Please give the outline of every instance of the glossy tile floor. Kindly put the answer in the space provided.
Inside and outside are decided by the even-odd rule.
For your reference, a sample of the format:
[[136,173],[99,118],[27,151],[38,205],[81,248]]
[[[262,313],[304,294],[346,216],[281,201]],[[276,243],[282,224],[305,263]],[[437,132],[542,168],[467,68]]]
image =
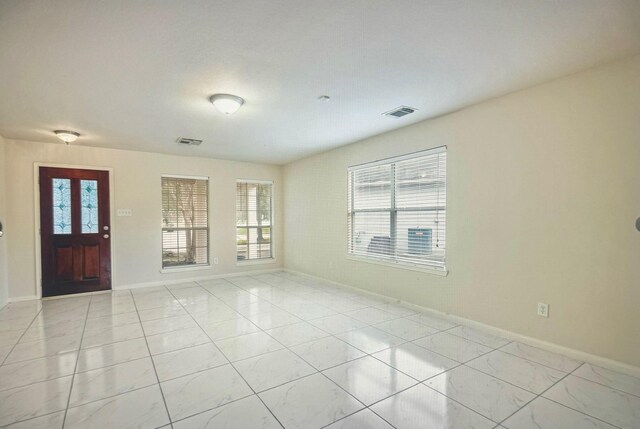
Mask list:
[[0,311],[0,426],[15,428],[282,428],[498,428],[521,429],[640,428],[640,380],[507,340],[363,294],[283,272],[66,298],[10,304]]

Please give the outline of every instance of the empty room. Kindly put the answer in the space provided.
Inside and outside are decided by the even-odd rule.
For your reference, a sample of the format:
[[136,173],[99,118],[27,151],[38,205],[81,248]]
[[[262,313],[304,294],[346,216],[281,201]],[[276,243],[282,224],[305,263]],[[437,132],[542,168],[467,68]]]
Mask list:
[[0,2],[0,427],[14,429],[108,428],[123,429],[640,429],[640,0],[187,0],[4,0]]

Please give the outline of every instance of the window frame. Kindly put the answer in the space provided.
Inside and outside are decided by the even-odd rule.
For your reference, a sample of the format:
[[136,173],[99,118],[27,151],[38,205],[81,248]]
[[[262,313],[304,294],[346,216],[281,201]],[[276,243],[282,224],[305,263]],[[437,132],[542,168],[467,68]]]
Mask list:
[[[347,176],[347,259],[375,264],[416,271],[425,272],[442,276],[447,276],[449,272],[446,263],[447,247],[445,243],[445,260],[442,268],[433,265],[416,263],[397,259],[397,222],[398,212],[424,212],[437,211],[439,206],[419,207],[406,207],[398,208],[396,198],[396,164],[403,161],[430,155],[435,155],[442,152],[447,153],[447,145],[436,147],[407,154],[354,165],[348,167]],[[357,213],[389,213],[389,236],[391,241],[392,255],[388,257],[371,255],[366,256],[353,253],[356,236],[353,230]],[[352,173],[360,169],[372,167],[381,165],[390,165],[390,208],[355,209],[355,184],[351,177]],[[446,215],[447,207],[447,175],[445,175],[445,232],[447,228]]]
[[[237,203],[237,184],[244,184],[271,185],[270,217],[270,226],[269,224],[271,240],[270,244],[271,256],[266,258],[259,258],[239,260],[237,258],[238,253],[237,234],[238,229],[244,227],[238,226],[237,217],[237,206],[236,209],[236,220],[234,232],[236,237],[235,244],[235,251],[236,265],[251,265],[270,264],[276,262],[276,251],[274,229],[275,223],[275,188],[273,180],[241,179],[236,179],[236,205]],[[249,251],[249,243],[247,243],[247,254]],[[247,226],[243,228],[259,228]],[[250,236],[247,230],[247,238]]]
[[[160,212],[163,213],[162,206],[163,195],[162,192],[162,179],[166,178],[175,179],[180,179],[201,180],[206,181],[206,194],[207,200],[206,202],[207,224],[206,228],[202,227],[190,228],[165,228],[162,224],[161,219],[160,237],[161,249],[160,260],[160,272],[164,274],[185,271],[207,270],[211,268],[211,225],[210,221],[211,215],[211,209],[210,205],[211,197],[210,176],[199,176],[172,174],[161,174],[160,187],[161,194],[160,196],[161,208]],[[163,234],[166,229],[181,229],[206,230],[207,244],[207,259],[206,263],[199,263],[179,265],[169,266],[164,266],[163,254],[164,250],[163,241]]]

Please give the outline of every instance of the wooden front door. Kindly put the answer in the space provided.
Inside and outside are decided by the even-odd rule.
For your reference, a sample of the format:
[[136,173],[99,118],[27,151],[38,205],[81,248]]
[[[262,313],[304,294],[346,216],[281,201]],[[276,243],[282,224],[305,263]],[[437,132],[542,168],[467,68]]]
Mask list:
[[111,233],[109,199],[109,175],[107,171],[59,168],[40,167],[39,172],[40,200],[40,219],[42,274],[42,296],[51,296],[111,289],[111,256],[110,247]]

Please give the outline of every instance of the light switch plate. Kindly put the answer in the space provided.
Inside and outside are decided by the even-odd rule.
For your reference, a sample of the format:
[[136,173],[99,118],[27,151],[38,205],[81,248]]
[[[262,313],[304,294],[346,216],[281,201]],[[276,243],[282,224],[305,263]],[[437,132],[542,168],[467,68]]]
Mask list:
[[120,217],[128,217],[132,216],[132,209],[119,209],[121,208],[117,209],[117,216]]

